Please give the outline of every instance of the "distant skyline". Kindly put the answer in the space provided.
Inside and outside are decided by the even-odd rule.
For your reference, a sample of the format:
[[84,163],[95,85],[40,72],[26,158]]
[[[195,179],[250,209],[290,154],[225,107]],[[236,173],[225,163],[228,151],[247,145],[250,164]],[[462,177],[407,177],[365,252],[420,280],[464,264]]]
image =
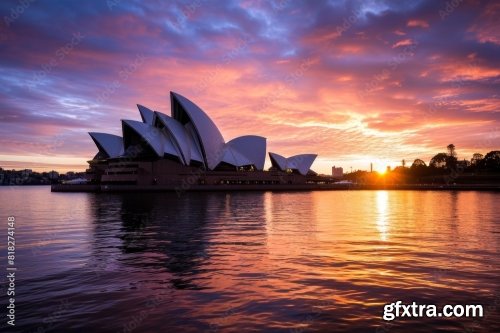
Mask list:
[[486,153],[500,148],[500,20],[500,3],[493,1],[287,1],[211,1],[197,0],[169,2],[111,0],[50,2],[27,1],[4,1],[0,3],[0,168],[13,169],[83,171],[97,150],[87,132],[96,131],[121,135],[121,128],[115,119],[139,119],[136,104],[141,104],[158,111],[170,113],[169,91],[175,91],[193,100],[211,116],[226,140],[248,133],[267,137],[268,151],[288,155],[316,152],[319,156],[311,168],[317,172],[329,174],[332,166],[369,170],[371,161],[376,171],[399,165],[404,158],[408,166],[418,157],[428,163],[432,156],[445,151],[448,144],[455,144],[459,159],[470,159],[475,152]]

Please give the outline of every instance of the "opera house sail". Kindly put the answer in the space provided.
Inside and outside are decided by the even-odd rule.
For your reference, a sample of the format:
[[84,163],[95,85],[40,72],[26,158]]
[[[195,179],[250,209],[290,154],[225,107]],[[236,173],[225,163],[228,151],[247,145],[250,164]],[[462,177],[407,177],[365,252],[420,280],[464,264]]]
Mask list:
[[87,171],[87,184],[103,190],[132,190],[136,189],[187,190],[247,189],[276,188],[314,184],[325,181],[310,169],[317,154],[301,154],[286,158],[276,153],[269,153],[271,167],[265,171],[266,152],[267,142],[265,137],[254,135],[245,135],[226,141],[212,119],[196,104],[178,93],[170,92],[171,111],[170,115],[158,111],[154,111],[142,105],[137,105],[141,120],[121,119],[122,136],[104,133],[90,132],[90,136],[96,145],[98,152],[89,163]]

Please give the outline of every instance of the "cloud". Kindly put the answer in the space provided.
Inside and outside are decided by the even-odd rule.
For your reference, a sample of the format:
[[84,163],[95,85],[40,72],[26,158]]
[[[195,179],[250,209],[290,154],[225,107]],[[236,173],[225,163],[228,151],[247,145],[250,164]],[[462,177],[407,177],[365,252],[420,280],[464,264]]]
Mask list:
[[493,43],[499,46],[500,42],[500,38],[498,34],[500,27],[500,23],[498,20],[500,13],[500,3],[493,3],[488,4],[481,15],[477,19],[475,23],[470,27],[469,31],[475,34],[478,41],[482,43]]
[[415,44],[415,42],[411,39],[403,39],[405,40],[401,40],[394,44],[393,44],[392,48],[394,48],[404,46],[409,46]]
[[409,20],[407,24],[408,27],[414,27],[427,28],[429,27],[429,23],[427,21],[423,20],[419,20],[413,19],[414,20]]
[[[464,1],[442,20],[439,14],[443,3],[429,0],[411,2],[317,1],[277,2],[219,2],[215,3],[179,1],[167,4],[160,2],[120,2],[111,8],[102,1],[36,3],[8,26],[3,25],[0,31],[2,54],[0,61],[0,142],[4,154],[24,158],[42,158],[49,164],[61,156],[80,159],[82,164],[96,152],[86,132],[101,131],[121,134],[119,118],[140,119],[134,104],[139,103],[166,113],[170,111],[169,90],[176,91],[190,98],[207,111],[220,128],[226,140],[245,134],[258,134],[268,138],[269,150],[289,155],[316,151],[324,161],[358,161],[362,155],[397,161],[430,156],[452,141],[466,154],[478,148],[481,134],[499,131],[500,46],[497,39],[499,5],[493,1],[482,3]],[[61,59],[61,50],[66,50],[76,32],[86,36]],[[500,144],[498,136],[493,135],[488,144],[482,145],[481,153]],[[1,16],[9,15],[12,3],[1,2]]]

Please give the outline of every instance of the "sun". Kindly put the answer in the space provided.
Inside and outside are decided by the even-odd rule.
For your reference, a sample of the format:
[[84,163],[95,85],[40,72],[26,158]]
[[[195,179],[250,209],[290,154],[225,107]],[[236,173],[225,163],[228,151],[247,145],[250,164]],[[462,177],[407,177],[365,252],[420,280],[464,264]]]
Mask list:
[[390,160],[386,159],[381,159],[374,157],[369,156],[364,158],[361,162],[362,165],[366,165],[366,169],[364,170],[372,171],[382,176],[382,175],[386,175],[391,169],[387,168],[392,164],[393,164]]
[[387,175],[388,171],[390,171],[389,167],[389,163],[387,162],[385,163],[378,163],[375,165],[374,166],[374,171],[376,171],[379,175],[383,176]]

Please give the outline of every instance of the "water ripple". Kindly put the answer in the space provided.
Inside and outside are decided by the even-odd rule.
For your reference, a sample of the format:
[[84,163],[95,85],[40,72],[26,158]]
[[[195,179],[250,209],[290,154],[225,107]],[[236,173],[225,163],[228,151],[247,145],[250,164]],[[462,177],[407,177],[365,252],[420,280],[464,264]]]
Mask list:
[[[500,195],[493,193],[469,192],[393,192],[377,191],[282,193],[188,193],[178,196],[174,193],[130,193],[124,194],[50,193],[47,187],[21,187],[8,190],[0,189],[0,206],[2,213],[16,216],[16,261],[18,277],[16,282],[17,328],[24,332],[156,332],[160,331],[193,332],[398,332],[404,330],[412,332],[499,332],[500,291],[497,280],[500,273],[500,234],[498,230]],[[486,318],[401,318],[390,322],[382,320],[383,305],[397,300],[427,304],[483,304],[487,312]],[[5,262],[5,249],[0,259]]]

